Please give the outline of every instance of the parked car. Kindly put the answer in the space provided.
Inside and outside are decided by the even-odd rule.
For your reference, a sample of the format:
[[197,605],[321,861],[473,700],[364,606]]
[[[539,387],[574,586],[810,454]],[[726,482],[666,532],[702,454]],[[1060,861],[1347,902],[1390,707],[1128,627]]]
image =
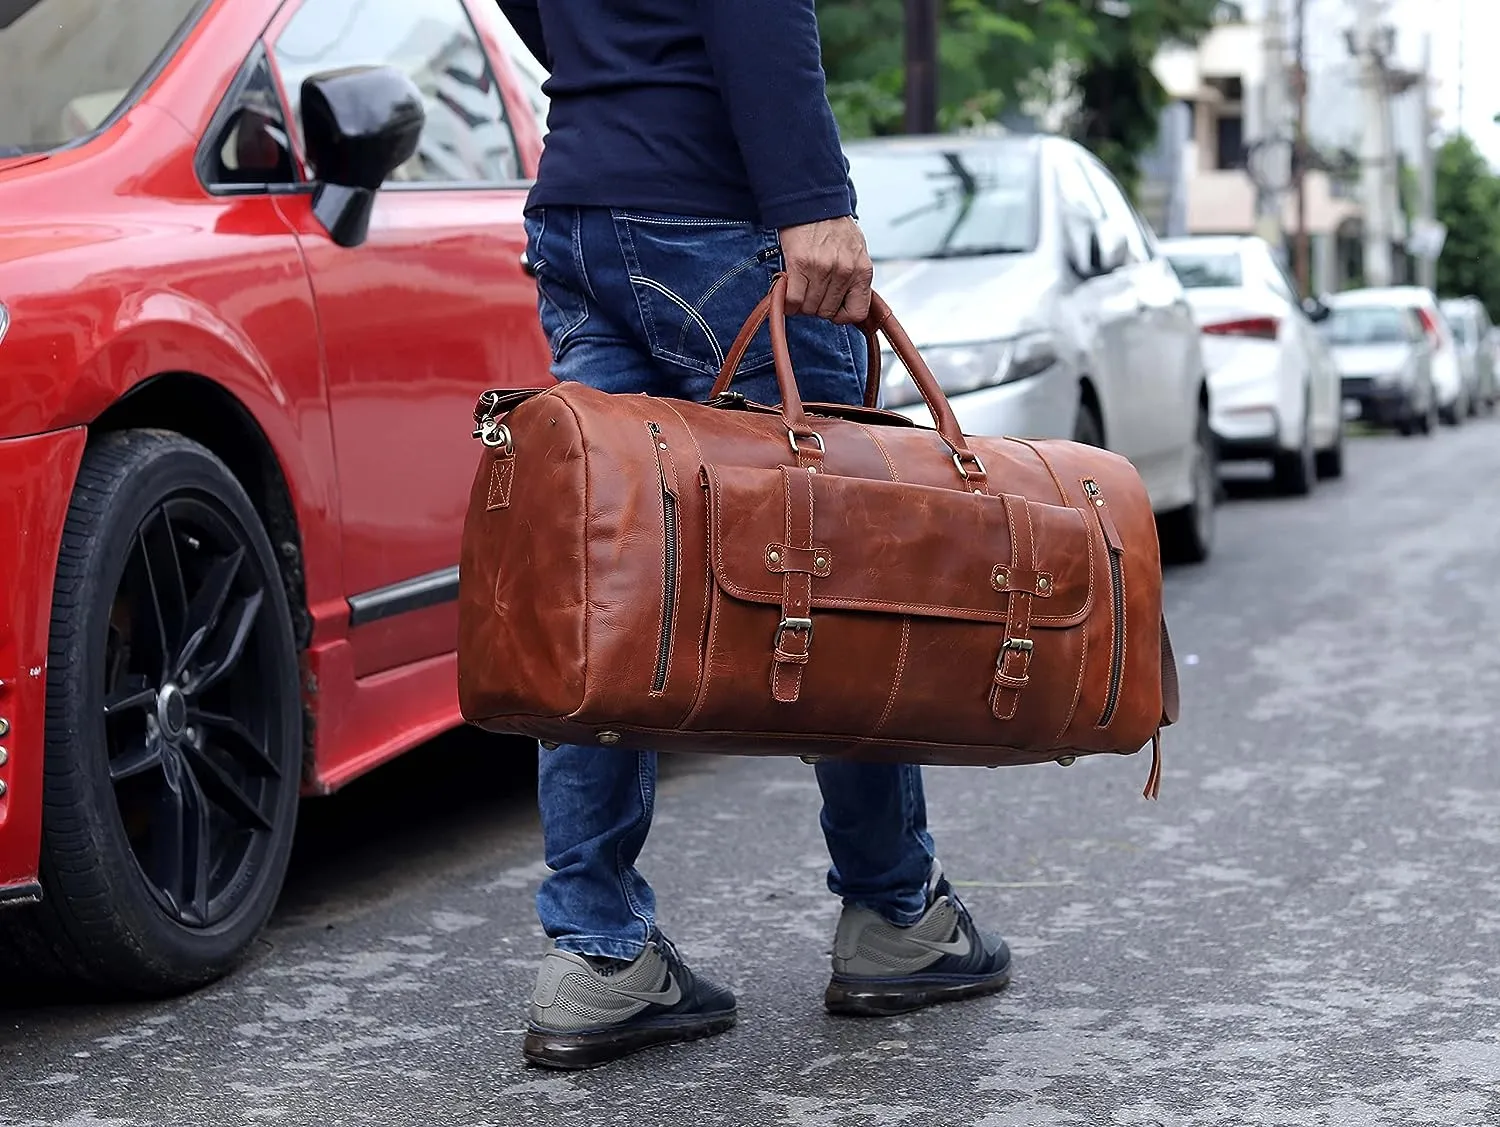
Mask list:
[[[886,297],[949,396],[963,429],[973,434],[1068,438],[1108,447],[1130,458],[1140,473],[1159,515],[1164,554],[1181,561],[1202,561],[1211,551],[1217,493],[1216,444],[1209,423],[1209,395],[1198,331],[1180,283],[1114,179],[1090,153],[1070,141],[1050,136],[954,137],[867,140],[848,145],[848,156],[879,292]],[[884,388],[885,405],[920,420],[928,417],[911,381],[894,356],[886,354]]]
[[1346,417],[1397,429],[1404,435],[1432,433],[1438,422],[1438,394],[1433,371],[1434,341],[1415,306],[1391,296],[1388,291],[1362,290],[1334,295],[1327,299],[1331,314],[1319,326],[1339,370]]
[[34,0],[0,7],[0,547],[0,900],[19,906],[0,913],[0,956],[8,976],[61,974],[113,990],[164,994],[214,979],[243,956],[275,904],[291,845],[299,792],[325,793],[459,721],[455,681],[457,554],[475,455],[461,427],[479,389],[548,380],[534,285],[523,271],[522,202],[541,147],[531,91],[506,55],[515,38],[490,0]]
[[1298,300],[1295,284],[1287,278],[1268,243],[1255,235],[1164,240],[1161,248],[1182,282],[1201,328],[1213,408],[1212,420],[1222,460],[1270,460],[1278,490],[1299,496],[1311,492],[1318,478],[1343,474],[1343,422],[1339,372],[1313,323],[1327,317],[1327,307],[1315,299]]
[[1440,308],[1453,331],[1467,391],[1469,415],[1477,415],[1483,410],[1492,410],[1500,399],[1494,350],[1491,343],[1491,333],[1494,327],[1482,302],[1476,297],[1468,296],[1441,301]]
[[1436,390],[1439,418],[1447,425],[1458,426],[1468,414],[1468,391],[1454,334],[1432,291],[1414,284],[1347,291],[1339,297],[1352,301],[1368,301],[1378,304],[1398,304],[1410,309],[1415,313],[1431,346],[1431,362],[1432,380]]

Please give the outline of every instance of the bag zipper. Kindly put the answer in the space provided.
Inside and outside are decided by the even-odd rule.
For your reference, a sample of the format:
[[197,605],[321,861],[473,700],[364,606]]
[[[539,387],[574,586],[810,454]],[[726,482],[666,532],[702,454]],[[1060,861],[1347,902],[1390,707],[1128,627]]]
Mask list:
[[661,624],[656,662],[651,689],[654,695],[664,691],[670,667],[671,650],[679,575],[679,530],[677,499],[670,485],[664,458],[667,451],[658,425],[654,421],[647,424],[655,443],[663,506],[664,557]]
[[1106,727],[1112,720],[1118,706],[1123,670],[1123,637],[1125,614],[1122,555],[1123,549],[1118,532],[1108,512],[1101,488],[1094,479],[1084,479],[1083,486],[1096,514],[1108,548],[1112,604],[1113,626],[1109,678],[1105,705],[1097,723],[1097,727]]

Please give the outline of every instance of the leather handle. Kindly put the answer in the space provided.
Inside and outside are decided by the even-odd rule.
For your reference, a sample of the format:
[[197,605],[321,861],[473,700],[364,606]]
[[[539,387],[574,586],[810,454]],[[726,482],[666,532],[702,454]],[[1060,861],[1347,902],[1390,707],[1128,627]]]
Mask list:
[[[872,408],[878,400],[880,365],[879,335],[885,336],[911,376],[929,410],[938,432],[956,455],[973,457],[945,394],[884,299],[872,291],[869,316],[857,326],[867,339],[870,358],[865,405]],[[752,338],[763,323],[770,319],[773,358],[785,416],[789,429],[795,432],[805,428],[806,419],[791,363],[786,331],[786,274],[776,274],[769,293],[750,314],[730,349],[711,393],[717,395],[726,391],[735,378]]]
[[[785,274],[778,274],[773,280],[771,289],[752,311],[731,346],[711,391],[711,397],[720,395],[727,391],[743,362],[746,353],[755,335],[771,314],[772,296],[778,283],[784,284]],[[864,406],[873,409],[878,405],[881,373],[881,354],[877,335],[865,331],[869,353]]]

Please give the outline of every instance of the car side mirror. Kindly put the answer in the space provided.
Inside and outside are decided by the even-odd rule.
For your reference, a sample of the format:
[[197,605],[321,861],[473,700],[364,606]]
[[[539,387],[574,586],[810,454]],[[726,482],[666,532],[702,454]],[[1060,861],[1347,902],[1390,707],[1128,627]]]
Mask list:
[[1301,300],[1301,307],[1312,323],[1320,323],[1331,317],[1332,309],[1320,299],[1314,296],[1309,296]]
[[415,154],[426,119],[420,90],[404,73],[390,66],[357,66],[314,74],[302,82],[301,115],[309,162],[317,180],[312,209],[337,245],[351,248],[361,245],[367,236],[376,193],[390,175]]
[[1090,241],[1090,266],[1092,273],[1096,276],[1111,274],[1125,266],[1128,260],[1128,245],[1123,233],[1096,223],[1093,230]]

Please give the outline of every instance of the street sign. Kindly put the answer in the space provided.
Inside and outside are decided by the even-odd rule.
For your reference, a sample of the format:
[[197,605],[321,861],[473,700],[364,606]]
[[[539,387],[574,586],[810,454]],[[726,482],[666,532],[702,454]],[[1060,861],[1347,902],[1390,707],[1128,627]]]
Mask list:
[[1420,258],[1436,259],[1440,256],[1446,240],[1447,229],[1445,225],[1437,221],[1420,218],[1412,221],[1410,234],[1407,240],[1407,246],[1411,253]]

